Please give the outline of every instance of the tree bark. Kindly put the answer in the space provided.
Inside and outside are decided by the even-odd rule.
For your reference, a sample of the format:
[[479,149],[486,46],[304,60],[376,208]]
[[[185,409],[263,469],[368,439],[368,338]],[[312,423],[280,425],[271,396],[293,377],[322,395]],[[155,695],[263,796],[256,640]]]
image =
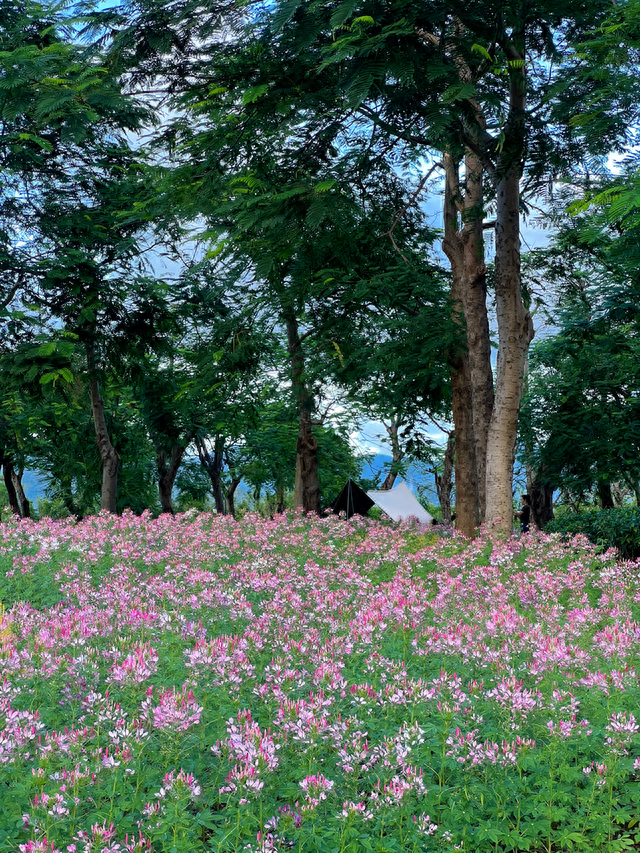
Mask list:
[[610,509],[615,507],[611,489],[611,482],[604,480],[599,480],[597,486],[598,496],[602,509]]
[[554,518],[553,501],[553,495],[554,489],[552,485],[544,480],[544,470],[535,471],[527,466],[527,489],[531,502],[531,508],[534,525],[539,529],[543,530],[547,523]]
[[478,504],[477,497],[478,493],[475,458],[475,444],[472,423],[470,370],[468,360],[468,356],[465,352],[457,359],[452,376],[452,398],[453,418],[455,426],[455,446],[456,528],[467,537],[472,538],[476,532],[478,521],[477,512]]
[[179,444],[174,444],[171,448],[169,459],[167,461],[167,454],[165,450],[161,450],[156,453],[156,466],[159,475],[158,484],[159,494],[161,505],[161,512],[174,515],[175,513],[172,501],[172,494],[176,476],[185,453],[186,447]]
[[614,503],[616,507],[622,507],[625,502],[625,498],[630,495],[630,490],[628,486],[622,482],[618,481],[611,484],[611,491]]
[[441,507],[443,524],[451,524],[451,495],[453,484],[453,472],[455,456],[455,431],[450,431],[448,435],[447,443],[444,457],[442,474],[439,474],[437,470],[434,470],[434,479],[439,502]]
[[111,441],[104,411],[104,402],[100,392],[96,371],[95,360],[95,355],[92,344],[87,344],[87,363],[88,367],[90,399],[97,444],[102,463],[103,471],[101,493],[101,510],[106,510],[112,513],[116,513],[117,484],[120,458]]
[[494,391],[489,320],[486,301],[487,291],[487,270],[484,259],[483,214],[483,168],[479,158],[467,152],[465,159],[465,177],[466,185],[462,215],[463,225],[461,235],[463,247],[464,269],[461,295],[464,311],[469,363],[473,432],[475,451],[477,489],[478,519],[481,524],[486,516],[486,461],[489,426],[494,404]]
[[220,436],[216,436],[214,443],[213,456],[207,447],[204,439],[196,438],[196,445],[199,458],[202,465],[207,472],[211,480],[216,510],[221,515],[225,514],[225,503],[222,488],[222,475],[224,464],[224,439]]
[[[467,350],[453,359],[452,390],[452,405],[455,434],[456,528],[469,537],[473,537],[483,517],[485,497],[481,483],[484,479],[488,419],[493,401],[493,383],[491,369],[489,327],[486,306],[486,268],[484,264],[482,234],[482,170],[476,158],[469,156],[466,161],[467,191],[462,200],[459,182],[459,165],[450,154],[445,154],[444,235],[443,249],[450,262],[452,274],[451,300],[453,320],[462,328]],[[463,220],[462,229],[458,227],[460,213]]]
[[233,476],[230,484],[226,492],[227,510],[229,515],[233,516],[235,519],[235,505],[234,498],[236,490],[242,479],[240,476]]
[[9,500],[9,503],[12,513],[21,517],[21,512],[18,498],[13,479],[13,464],[10,454],[5,454],[2,456],[3,476]]
[[392,453],[392,460],[391,467],[381,487],[381,490],[392,490],[397,476],[397,467],[402,461],[405,454],[399,443],[398,435],[398,431],[402,416],[398,414],[393,418],[389,424],[384,423],[385,428],[389,436]]
[[28,500],[24,491],[22,483],[23,470],[21,467],[18,471],[14,468],[11,475],[18,503],[20,509],[20,513],[23,518],[29,518],[31,517],[29,500]]
[[320,513],[320,498],[317,443],[312,430],[312,421],[313,397],[305,381],[304,375],[305,365],[297,320],[293,314],[289,312],[285,316],[289,355],[291,363],[292,386],[299,422],[299,427],[296,451],[296,471],[294,497],[294,506],[307,512]]
[[495,399],[488,434],[486,479],[487,521],[500,530],[509,533],[513,530],[513,507],[512,484],[517,428],[528,348],[534,334],[531,317],[523,302],[521,284],[520,259],[520,202],[519,189],[521,165],[525,136],[525,74],[524,57],[513,49],[508,57],[510,61],[510,112],[505,133],[503,152],[497,165],[495,248],[496,306],[499,345],[497,358]]

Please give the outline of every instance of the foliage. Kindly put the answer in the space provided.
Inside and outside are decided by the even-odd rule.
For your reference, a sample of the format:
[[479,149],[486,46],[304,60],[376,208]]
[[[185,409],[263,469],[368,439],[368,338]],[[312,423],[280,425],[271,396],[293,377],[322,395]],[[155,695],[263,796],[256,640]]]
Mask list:
[[[296,436],[290,407],[313,417],[320,444],[320,487],[326,503],[358,465],[341,431],[328,428],[327,403],[332,394],[373,418],[402,416],[404,439],[425,455],[418,424],[426,412],[448,416],[450,362],[461,346],[445,294],[450,281],[430,252],[437,236],[419,205],[427,159],[474,151],[498,179],[515,164],[525,193],[546,193],[546,183],[589,169],[561,274],[571,280],[570,259],[583,252],[575,287],[593,274],[603,293],[563,330],[563,341],[537,351],[531,382],[538,401],[527,413],[532,459],[577,493],[619,475],[638,486],[637,331],[638,163],[631,156],[621,177],[607,182],[592,176],[609,153],[632,143],[637,106],[638,1],[563,4],[556,0],[521,3],[320,0],[311,6],[287,0],[259,7],[158,0],[85,7],[82,24],[64,5],[0,0],[0,350],[0,439],[7,466],[30,464],[50,477],[49,510],[79,516],[95,511],[105,458],[121,455],[117,509],[158,509],[154,482],[198,439],[226,449],[228,481],[240,472],[255,489],[282,494],[293,487]],[[87,392],[99,381],[108,438],[96,448]],[[526,128],[507,109],[515,80],[528,88]],[[181,478],[182,506],[206,506],[206,489]],[[478,217],[494,200],[491,188]],[[578,463],[566,451],[580,447]]]
[[198,459],[189,458],[183,463],[176,478],[175,485],[178,492],[176,503],[177,510],[183,512],[191,509],[206,510],[212,509],[211,498],[211,481]]
[[625,559],[632,560],[640,558],[640,506],[624,506],[610,509],[584,511],[577,513],[567,512],[559,515],[547,525],[546,531],[573,536],[580,534],[586,535],[590,541],[606,548],[616,548]]
[[468,849],[473,851],[586,849],[615,853],[639,845],[635,813],[640,792],[640,728],[637,720],[638,576],[610,552],[600,556],[582,535],[562,545],[557,534],[493,540],[482,534],[472,545],[422,530],[360,519],[246,516],[242,523],[192,511],[182,516],[99,515],[82,521],[8,521],[1,525],[0,593],[7,609],[0,622],[1,725],[0,784],[11,788],[0,816],[0,851],[106,850],[265,852],[292,848],[310,853]]
[[520,422],[524,461],[537,471],[543,471],[545,482],[572,495],[578,501],[595,486],[606,487],[620,478],[637,493],[640,476],[640,330],[635,309],[612,305],[597,287],[582,290],[581,296],[560,316],[560,330],[534,345],[531,356],[527,387]]

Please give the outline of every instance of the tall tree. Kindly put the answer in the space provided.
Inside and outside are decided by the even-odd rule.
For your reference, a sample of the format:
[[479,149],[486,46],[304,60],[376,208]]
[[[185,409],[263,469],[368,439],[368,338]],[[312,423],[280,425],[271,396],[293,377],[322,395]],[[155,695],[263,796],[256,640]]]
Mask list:
[[579,502],[595,488],[603,508],[614,506],[610,488],[615,481],[622,481],[637,494],[640,480],[640,327],[637,320],[624,319],[601,311],[590,299],[564,314],[560,331],[534,348],[528,382],[528,391],[523,409],[522,432],[525,459],[550,488],[568,493]]
[[[247,15],[220,6],[196,20],[189,5],[167,16],[163,4],[149,2],[124,19],[114,19],[121,56],[143,58],[136,72],[138,81],[158,74],[158,54],[143,48],[145,34],[161,14],[166,24],[162,40],[168,75],[179,88],[191,56],[190,37],[206,45],[193,65],[187,98],[201,118],[208,114],[223,128],[231,152],[243,146],[250,169],[258,168],[275,130],[301,163],[335,156],[357,138],[366,138],[380,156],[408,161],[420,156],[440,158],[446,173],[445,212],[445,249],[453,265],[453,315],[467,331],[467,352],[459,356],[453,378],[454,414],[456,425],[459,527],[471,534],[481,517],[509,531],[512,523],[511,483],[517,422],[526,356],[533,329],[520,281],[520,221],[523,191],[536,194],[544,182],[580,162],[585,136],[574,116],[597,96],[597,74],[581,73],[582,57],[572,47],[595,30],[610,8],[608,2],[543,0],[497,3],[487,0],[417,3],[412,0],[397,3],[324,0],[310,8],[298,2],[282,2]],[[499,345],[493,397],[482,234],[487,202],[495,211],[495,287]],[[590,151],[600,151],[624,141],[626,131],[618,119],[606,122],[606,133],[589,135]],[[216,36],[218,23],[226,24],[228,38]],[[464,161],[464,179],[457,174]]]
[[[9,180],[1,199],[3,221],[13,220],[3,234],[4,247],[0,254],[0,271],[8,290],[3,306],[20,306],[20,300],[39,307],[45,321],[64,325],[79,338],[85,353],[89,396],[97,445],[103,465],[102,508],[115,511],[117,475],[120,460],[109,432],[100,385],[104,368],[102,327],[114,326],[115,293],[120,294],[120,319],[138,314],[123,302],[131,298],[132,263],[140,255],[133,236],[142,226],[119,216],[122,210],[132,210],[141,177],[127,135],[139,129],[144,110],[122,96],[117,79],[98,64],[95,56],[67,33],[60,11],[30,3],[22,10],[5,2],[1,37],[3,82],[0,104],[4,128],[0,151]],[[154,301],[143,296],[146,309]],[[132,291],[140,296],[139,282]],[[127,321],[129,335],[134,327]]]

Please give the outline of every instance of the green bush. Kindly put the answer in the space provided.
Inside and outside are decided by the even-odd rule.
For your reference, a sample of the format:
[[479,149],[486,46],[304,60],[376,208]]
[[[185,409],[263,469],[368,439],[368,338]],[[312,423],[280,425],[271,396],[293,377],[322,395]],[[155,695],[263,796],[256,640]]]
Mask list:
[[592,510],[584,512],[564,515],[551,521],[545,528],[545,532],[556,532],[572,535],[583,533],[594,543],[607,547],[616,547],[624,559],[635,559],[640,557],[640,507],[626,506],[603,510]]

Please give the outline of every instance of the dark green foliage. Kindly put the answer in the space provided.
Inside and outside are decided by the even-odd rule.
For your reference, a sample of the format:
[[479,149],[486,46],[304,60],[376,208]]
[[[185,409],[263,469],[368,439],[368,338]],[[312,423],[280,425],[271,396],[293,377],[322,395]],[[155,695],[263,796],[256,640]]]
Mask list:
[[175,503],[177,511],[185,511],[192,508],[203,510],[211,508],[211,501],[212,495],[210,479],[198,459],[187,459],[182,465],[175,480],[175,487],[178,493]]
[[603,510],[593,510],[577,513],[565,513],[549,522],[545,530],[550,533],[559,533],[571,536],[582,534],[586,535],[590,541],[606,548],[616,547],[624,559],[633,560],[640,557],[640,507],[626,506]]
[[630,266],[619,263],[615,256],[621,240],[628,240],[603,220],[601,213],[594,211],[571,220],[560,217],[557,236],[549,248],[532,254],[529,275],[543,279],[561,289],[563,307],[551,318],[559,331],[533,344],[520,422],[523,461],[541,476],[540,483],[563,491],[579,504],[595,488],[606,488],[620,480],[637,495],[640,478],[640,316],[637,300],[637,278]]

